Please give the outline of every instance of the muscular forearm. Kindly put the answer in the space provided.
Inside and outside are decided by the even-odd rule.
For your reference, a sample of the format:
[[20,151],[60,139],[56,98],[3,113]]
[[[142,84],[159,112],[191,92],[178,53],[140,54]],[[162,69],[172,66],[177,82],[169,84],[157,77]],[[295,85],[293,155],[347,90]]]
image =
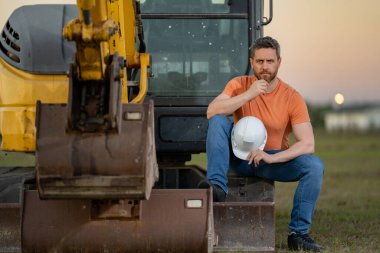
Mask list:
[[212,102],[208,107],[207,112],[207,118],[209,119],[217,114],[228,115],[232,114],[235,111],[253,98],[250,94],[246,93],[243,93],[239,95],[234,97],[223,99],[217,99]]
[[272,157],[272,163],[275,163],[286,162],[304,154],[310,154],[314,153],[314,142],[312,141],[300,141],[295,143],[287,149],[281,152],[271,155]]

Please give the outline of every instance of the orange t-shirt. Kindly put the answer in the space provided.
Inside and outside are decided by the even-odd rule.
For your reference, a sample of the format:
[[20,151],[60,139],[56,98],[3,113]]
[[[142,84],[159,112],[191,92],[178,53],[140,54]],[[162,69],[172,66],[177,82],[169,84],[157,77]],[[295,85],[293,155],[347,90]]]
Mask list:
[[[235,123],[241,118],[247,116],[254,116],[258,118],[262,121],[266,128],[268,136],[264,150],[270,150],[287,149],[289,146],[289,134],[292,130],[292,125],[306,122],[310,122],[310,120],[306,104],[301,95],[293,88],[281,80],[280,79],[275,89],[270,93],[262,94],[245,104],[233,113]],[[258,79],[254,76],[240,76],[229,81],[224,90],[223,93],[231,97],[236,96],[244,92],[249,88],[251,84]]]

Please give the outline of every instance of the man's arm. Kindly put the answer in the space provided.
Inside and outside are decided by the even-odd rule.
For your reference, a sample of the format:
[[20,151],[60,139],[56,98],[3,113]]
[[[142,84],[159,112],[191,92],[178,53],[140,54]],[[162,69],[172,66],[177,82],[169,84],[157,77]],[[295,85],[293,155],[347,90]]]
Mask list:
[[266,92],[269,84],[264,80],[258,80],[252,84],[248,90],[241,94],[237,96],[231,97],[226,94],[222,93],[217,96],[209,105],[207,111],[207,118],[209,119],[217,114],[228,115],[232,114],[235,111],[247,102],[251,100],[261,94]]
[[256,167],[261,160],[269,164],[273,163],[277,163],[284,162],[291,160],[303,154],[309,154],[314,153],[314,138],[312,126],[310,122],[306,122],[304,123],[296,124],[292,126],[296,142],[285,151],[274,154],[268,154],[263,151],[259,150],[252,151],[248,157],[250,165],[253,161]]
[[249,101],[249,99],[247,95],[247,93],[243,93],[237,96],[231,97],[223,93],[222,93],[216,97],[209,105],[207,111],[207,119],[209,119],[217,114],[227,115],[231,114],[245,103]]

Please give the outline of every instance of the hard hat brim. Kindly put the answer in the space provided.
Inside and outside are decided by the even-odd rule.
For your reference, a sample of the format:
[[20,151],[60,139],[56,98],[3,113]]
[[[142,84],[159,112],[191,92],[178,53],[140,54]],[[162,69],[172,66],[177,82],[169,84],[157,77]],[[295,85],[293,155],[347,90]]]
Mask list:
[[[250,152],[244,152],[239,150],[235,148],[232,148],[233,154],[238,158],[242,160],[250,160],[247,158]],[[258,149],[263,150],[265,145],[265,143],[258,148]]]
[[247,159],[249,152],[243,152],[238,150],[234,148],[233,147],[233,152],[236,157],[242,160],[249,160]]

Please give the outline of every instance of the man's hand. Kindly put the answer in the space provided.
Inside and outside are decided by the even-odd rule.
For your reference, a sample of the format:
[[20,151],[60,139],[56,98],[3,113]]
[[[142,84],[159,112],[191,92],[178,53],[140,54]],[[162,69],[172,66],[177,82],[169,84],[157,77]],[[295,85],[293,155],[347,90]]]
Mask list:
[[252,98],[253,98],[260,95],[261,94],[266,93],[269,86],[269,84],[266,80],[262,79],[260,80],[258,80],[251,84],[251,85],[247,91],[248,92],[251,94]]
[[253,151],[251,151],[248,156],[247,158],[249,161],[249,165],[251,165],[253,161],[256,168],[259,165],[260,161],[264,161],[265,163],[270,164],[274,162],[272,155],[268,154],[265,152],[259,149]]

